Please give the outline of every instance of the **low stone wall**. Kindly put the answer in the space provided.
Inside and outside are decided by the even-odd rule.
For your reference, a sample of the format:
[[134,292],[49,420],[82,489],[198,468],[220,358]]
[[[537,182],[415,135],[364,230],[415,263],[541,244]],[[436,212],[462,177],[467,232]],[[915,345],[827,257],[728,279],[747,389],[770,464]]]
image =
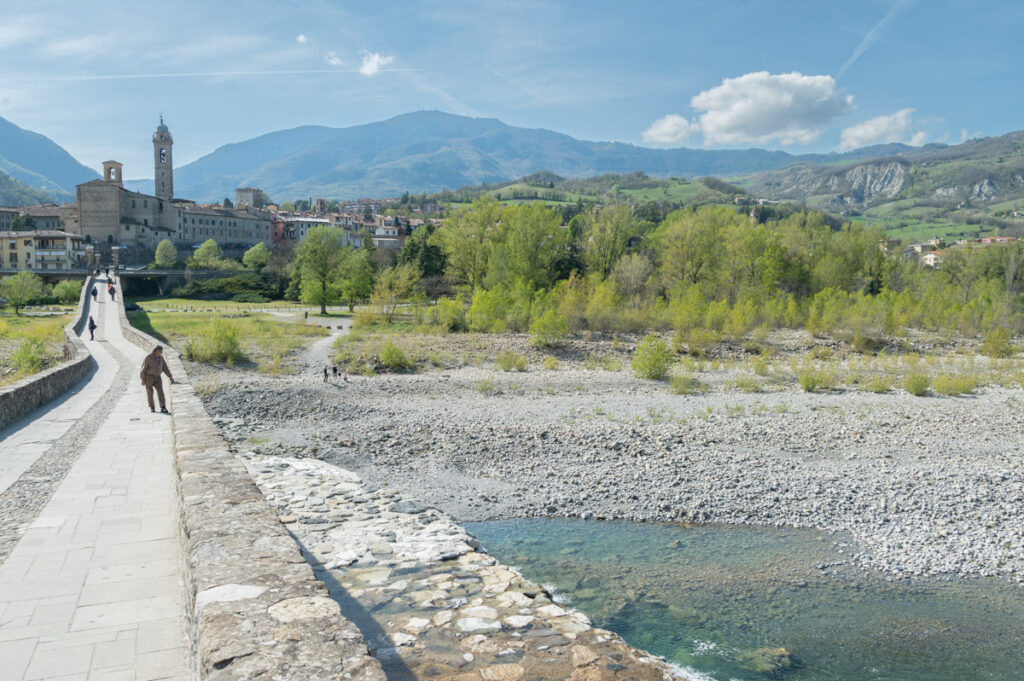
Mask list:
[[[340,616],[340,608],[314,573],[242,464],[230,451],[188,381],[188,375],[176,352],[168,348],[164,353],[177,382],[170,391],[182,515],[181,519],[192,629],[194,656],[198,678],[220,680],[261,678],[290,681],[350,679],[354,681],[385,681],[380,663],[371,656],[357,627]],[[126,337],[148,351],[159,342],[132,327],[119,304],[120,323]]]
[[28,377],[9,386],[0,388],[0,431],[37,408],[64,394],[82,380],[95,365],[94,361],[87,347],[78,336],[87,319],[84,312],[88,294],[92,287],[93,277],[87,277],[82,288],[75,318],[64,329],[65,343],[70,352],[70,359],[59,365]]

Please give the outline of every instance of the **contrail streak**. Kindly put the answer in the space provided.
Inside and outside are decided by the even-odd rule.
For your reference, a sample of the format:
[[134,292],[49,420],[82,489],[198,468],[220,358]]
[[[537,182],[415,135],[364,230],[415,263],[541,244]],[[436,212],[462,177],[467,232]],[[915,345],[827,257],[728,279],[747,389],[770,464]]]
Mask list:
[[841,77],[852,64],[875,43],[879,40],[890,27],[894,23],[913,5],[914,0],[896,0],[887,13],[865,36],[838,73],[836,78]]
[[[120,74],[75,75],[20,79],[35,82],[103,81],[118,80],[162,79],[184,78],[237,77],[287,75],[322,74],[339,74],[360,73],[359,69],[346,69],[334,68],[328,69],[245,71],[198,72],[164,73]],[[412,72],[416,69],[381,69],[378,73],[397,72]]]

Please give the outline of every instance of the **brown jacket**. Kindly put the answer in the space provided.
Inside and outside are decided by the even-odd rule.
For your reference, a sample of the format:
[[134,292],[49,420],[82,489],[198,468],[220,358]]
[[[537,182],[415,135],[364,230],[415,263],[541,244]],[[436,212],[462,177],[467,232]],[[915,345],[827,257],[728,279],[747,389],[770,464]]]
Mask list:
[[160,376],[161,372],[165,374],[173,380],[172,376],[163,357],[151,353],[144,358],[140,372],[140,377],[144,382],[147,376],[158,379]]

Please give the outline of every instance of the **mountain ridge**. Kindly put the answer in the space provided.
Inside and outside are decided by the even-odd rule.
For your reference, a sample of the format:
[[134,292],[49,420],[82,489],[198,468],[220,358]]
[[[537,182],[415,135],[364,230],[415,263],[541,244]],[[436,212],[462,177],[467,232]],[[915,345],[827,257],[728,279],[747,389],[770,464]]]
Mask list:
[[59,202],[72,199],[76,185],[100,177],[99,173],[83,165],[62,147],[45,135],[23,128],[0,116],[0,171],[14,180],[47,193],[51,200]]

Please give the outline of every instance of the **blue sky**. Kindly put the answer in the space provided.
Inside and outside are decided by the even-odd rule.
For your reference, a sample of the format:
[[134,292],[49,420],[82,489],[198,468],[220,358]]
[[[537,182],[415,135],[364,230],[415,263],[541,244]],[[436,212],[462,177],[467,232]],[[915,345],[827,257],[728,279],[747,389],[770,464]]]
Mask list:
[[175,137],[175,165],[185,164],[223,144],[302,124],[341,126],[370,122],[421,108],[498,118],[512,125],[547,128],[585,139],[623,141],[651,146],[761,147],[799,152],[844,149],[883,141],[950,142],[1022,128],[1021,66],[1024,55],[1024,2],[948,0],[740,0],[608,1],[476,0],[472,2],[291,0],[120,2],[5,0],[0,32],[0,116],[47,135],[92,167],[111,157],[125,163],[127,177],[152,177],[150,136],[161,111]]

